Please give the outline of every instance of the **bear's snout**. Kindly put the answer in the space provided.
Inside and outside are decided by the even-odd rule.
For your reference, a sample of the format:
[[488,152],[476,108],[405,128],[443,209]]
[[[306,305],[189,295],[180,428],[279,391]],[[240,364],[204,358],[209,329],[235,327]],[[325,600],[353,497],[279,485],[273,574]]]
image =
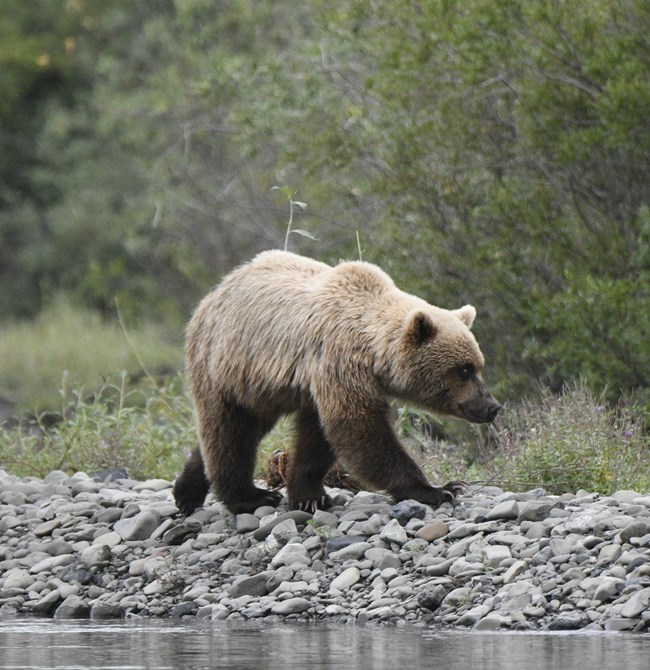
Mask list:
[[486,417],[488,423],[494,421],[496,417],[502,406],[496,399],[492,398],[492,401],[486,411]]
[[502,406],[492,395],[485,398],[472,399],[459,405],[465,418],[472,423],[491,423],[496,417]]

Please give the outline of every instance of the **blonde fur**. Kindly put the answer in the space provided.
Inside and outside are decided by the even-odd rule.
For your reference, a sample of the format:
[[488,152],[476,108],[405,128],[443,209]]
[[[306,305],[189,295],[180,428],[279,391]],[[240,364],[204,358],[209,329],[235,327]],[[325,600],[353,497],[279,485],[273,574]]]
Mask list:
[[[335,459],[341,460],[370,485],[387,490],[397,498],[415,497],[426,502],[439,502],[444,496],[430,485],[396,439],[387,417],[387,398],[396,397],[430,409],[472,420],[487,420],[498,406],[479,379],[485,360],[470,330],[477,311],[468,305],[454,311],[439,308],[398,289],[389,276],[373,264],[347,261],[334,267],[284,251],[266,251],[226,276],[219,286],[200,303],[186,330],[186,355],[188,375],[198,414],[201,458],[208,480],[231,510],[248,509],[267,496],[251,483],[256,444],[282,414],[298,412],[298,428],[288,487],[291,506],[326,506],[322,478]],[[458,370],[469,366],[473,371],[473,385],[460,379]],[[190,483],[177,486],[177,500],[189,497]],[[476,405],[473,416],[463,407]]]

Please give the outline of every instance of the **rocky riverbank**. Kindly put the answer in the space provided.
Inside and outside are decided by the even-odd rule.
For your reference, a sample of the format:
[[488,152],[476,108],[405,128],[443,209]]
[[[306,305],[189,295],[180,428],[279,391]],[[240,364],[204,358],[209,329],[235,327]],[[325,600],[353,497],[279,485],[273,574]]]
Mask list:
[[43,479],[17,478],[0,471],[0,618],[26,614],[59,618],[184,617],[218,620],[260,618],[469,627],[475,629],[648,631],[650,627],[650,496],[623,490],[608,498],[584,492],[556,497],[539,490],[513,494],[494,487],[470,487],[454,507],[447,504],[436,510],[409,500],[394,505],[386,495],[330,489],[336,507],[313,515],[264,507],[252,514],[231,515],[210,497],[207,506],[186,519],[178,516],[167,480],[136,482],[125,478],[101,482],[81,473],[71,476],[55,471]]

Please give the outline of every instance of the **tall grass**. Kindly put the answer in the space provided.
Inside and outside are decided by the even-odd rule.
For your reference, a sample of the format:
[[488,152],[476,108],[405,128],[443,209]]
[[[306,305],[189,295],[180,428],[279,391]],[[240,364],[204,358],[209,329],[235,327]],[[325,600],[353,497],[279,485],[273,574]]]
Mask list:
[[0,329],[0,399],[14,406],[17,411],[40,411],[58,406],[62,374],[75,383],[84,385],[86,392],[99,390],[108,376],[118,370],[125,370],[133,376],[141,375],[140,356],[149,370],[169,372],[177,372],[182,367],[182,349],[179,332],[178,343],[169,343],[161,329],[150,325],[129,330],[130,343],[119,324],[105,322],[95,313],[75,307],[64,299],[58,299],[34,321],[4,324]]
[[[186,456],[197,442],[191,401],[179,373],[183,347],[167,343],[158,329],[147,326],[126,332],[117,325],[105,324],[100,318],[59,300],[31,324],[10,324],[0,328],[0,400],[10,400],[23,418],[18,424],[0,424],[0,467],[21,475],[44,475],[53,469],[95,471],[110,467],[123,467],[135,478],[159,477],[172,478],[181,470]],[[536,398],[505,408],[494,426],[462,430],[425,412],[401,408],[396,415],[399,432],[431,479],[440,482],[450,479],[481,480],[513,490],[524,490],[540,486],[553,493],[585,489],[607,494],[622,488],[650,492],[650,445],[642,405],[622,401],[613,406],[580,382],[557,396],[545,390]],[[261,444],[258,473],[264,469],[264,462],[276,449],[287,449],[292,441],[293,421],[284,419]],[[143,367],[168,373],[155,378],[144,371]]]
[[583,382],[567,387],[558,395],[545,391],[535,401],[525,401],[506,413],[495,436],[499,449],[491,464],[495,478],[512,490],[526,490],[539,485],[552,493],[574,492],[583,489],[607,495],[621,489],[630,489],[642,492],[650,492],[650,440],[646,430],[642,408],[622,399],[617,405],[606,404],[603,394],[597,395]]
[[109,468],[124,468],[131,477],[138,479],[157,477],[172,479],[182,468],[186,456],[196,443],[192,408],[181,378],[177,376],[169,379],[166,384],[148,388],[129,389],[127,374],[123,373],[114,381],[108,380],[89,398],[82,389],[61,387],[62,404],[59,411],[42,413],[34,419],[24,419],[21,423],[0,430],[0,467],[20,476],[33,475],[41,477],[53,470],[96,472]]

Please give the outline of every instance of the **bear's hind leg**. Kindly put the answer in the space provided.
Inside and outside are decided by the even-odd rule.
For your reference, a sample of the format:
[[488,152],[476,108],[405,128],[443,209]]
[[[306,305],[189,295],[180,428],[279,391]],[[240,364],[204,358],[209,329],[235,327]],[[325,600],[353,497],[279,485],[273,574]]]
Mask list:
[[312,513],[319,509],[325,509],[331,506],[331,500],[325,491],[323,483],[324,478],[335,461],[335,457],[330,446],[325,437],[321,427],[319,417],[315,409],[311,407],[298,412],[296,420],[296,436],[293,452],[290,457],[287,478],[287,490],[290,509],[301,509]]
[[223,402],[218,406],[212,405],[209,417],[199,411],[202,452],[207,478],[213,485],[217,496],[233,514],[252,512],[259,507],[265,505],[277,506],[281,498],[281,494],[275,491],[259,488],[254,485],[254,474],[257,448],[261,439],[274,425],[275,419],[260,419],[245,408],[233,403]]
[[209,492],[210,487],[210,483],[206,476],[202,457],[199,448],[195,448],[192,452],[184,467],[183,471],[177,478],[173,488],[173,493],[177,507],[183,515],[188,515],[203,504]]

